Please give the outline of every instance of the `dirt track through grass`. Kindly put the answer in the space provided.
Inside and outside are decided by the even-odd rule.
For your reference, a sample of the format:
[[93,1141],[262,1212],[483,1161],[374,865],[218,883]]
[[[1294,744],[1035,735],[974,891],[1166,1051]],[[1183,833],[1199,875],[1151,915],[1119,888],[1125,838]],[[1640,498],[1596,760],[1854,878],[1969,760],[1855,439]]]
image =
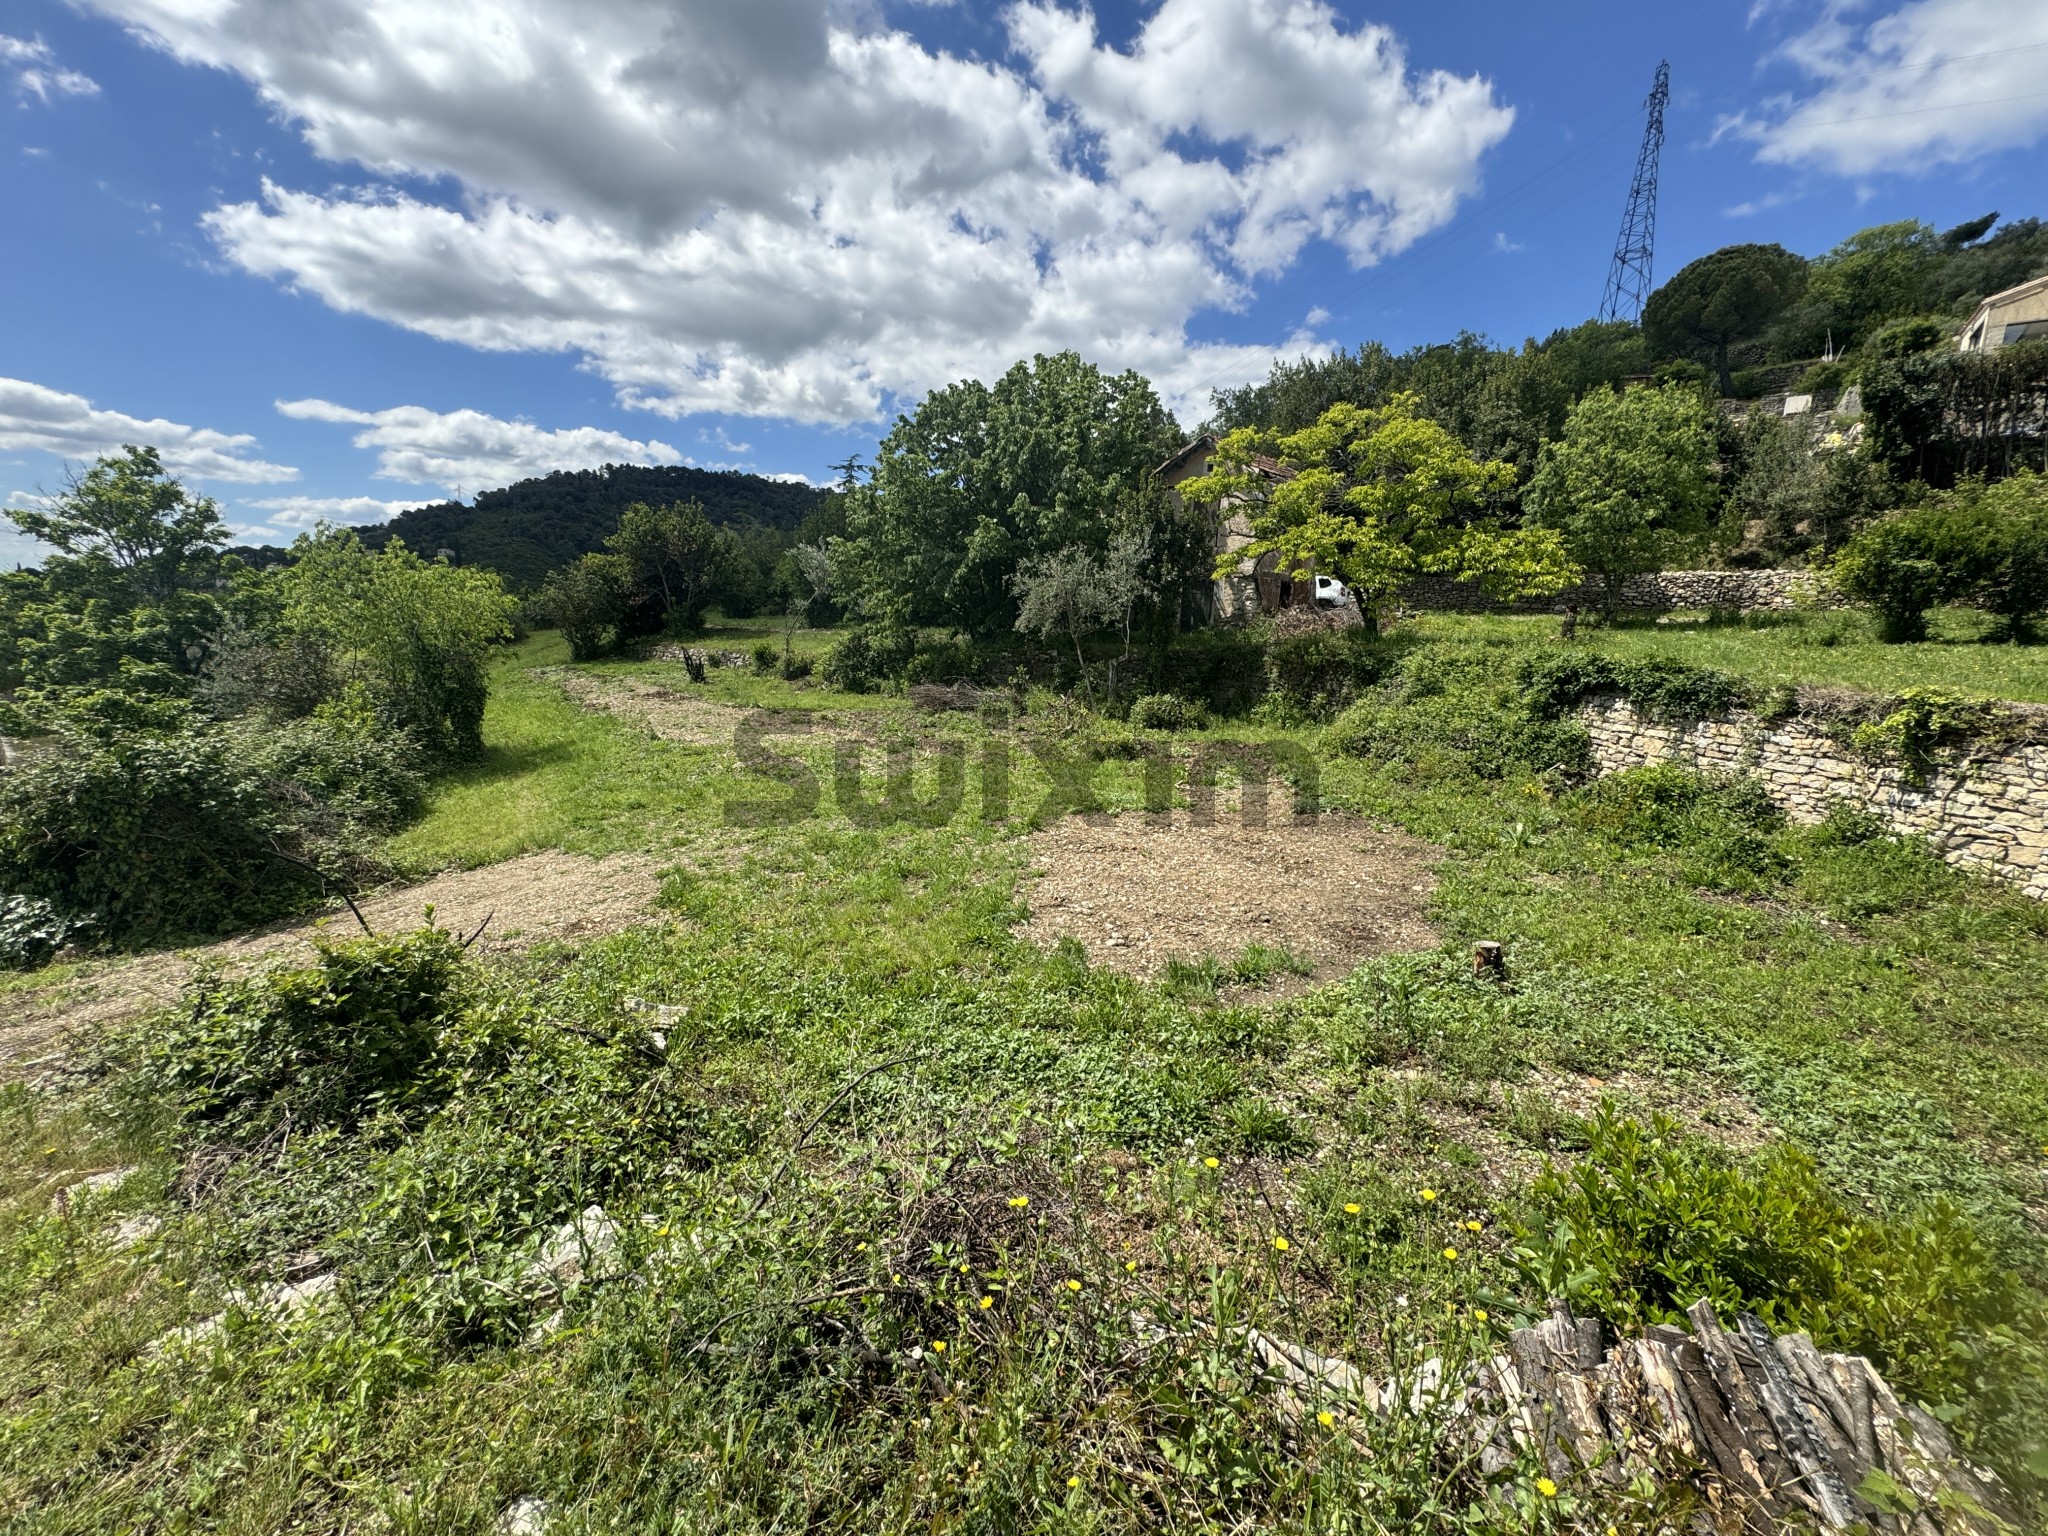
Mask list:
[[[435,923],[466,936],[482,927],[473,950],[481,954],[503,953],[547,941],[574,941],[617,931],[644,917],[660,886],[655,861],[631,854],[595,859],[553,851],[528,855],[476,870],[452,871],[423,882],[358,898],[357,905],[372,928],[385,933],[419,926],[429,907]],[[93,961],[62,968],[46,985],[10,993],[0,1037],[0,1078],[14,1075],[63,1050],[70,1035],[171,1005],[196,965],[210,961],[241,971],[273,959],[300,963],[311,956],[314,938],[358,933],[354,916],[344,910],[201,946]]]

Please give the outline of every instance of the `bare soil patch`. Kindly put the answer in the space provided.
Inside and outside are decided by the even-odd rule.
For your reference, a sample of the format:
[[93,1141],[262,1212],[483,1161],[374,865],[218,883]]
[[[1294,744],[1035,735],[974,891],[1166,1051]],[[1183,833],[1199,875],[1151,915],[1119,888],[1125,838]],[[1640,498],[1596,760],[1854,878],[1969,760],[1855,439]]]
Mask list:
[[1147,978],[1156,977],[1170,959],[1212,955],[1227,962],[1251,942],[1286,951],[1313,966],[1317,980],[1344,973],[1368,956],[1434,947],[1439,937],[1424,917],[1441,849],[1399,832],[1340,816],[1276,816],[1264,827],[1227,817],[1203,826],[1186,816],[1133,814],[1100,818],[1066,818],[1030,836],[1027,846],[1038,877],[1028,896],[1032,913],[1022,932],[1041,945],[1072,937],[1087,950],[1091,962]]
[[587,710],[599,710],[639,722],[658,737],[691,745],[731,746],[735,725],[748,712],[651,681],[630,677],[596,676],[568,668],[541,668],[535,673],[558,686]]
[[[660,888],[657,862],[634,854],[595,859],[547,850],[475,870],[449,872],[421,883],[356,899],[373,930],[390,933],[420,926],[430,905],[435,923],[466,936],[490,919],[473,947],[474,954],[504,953],[542,942],[580,939],[623,929],[643,917]],[[197,947],[113,958],[67,969],[47,986],[0,993],[0,1077],[61,1052],[69,1035],[130,1017],[173,1003],[196,962],[213,959],[238,972],[272,959],[300,961],[310,957],[315,936],[347,936],[360,931],[346,908],[340,911]]]

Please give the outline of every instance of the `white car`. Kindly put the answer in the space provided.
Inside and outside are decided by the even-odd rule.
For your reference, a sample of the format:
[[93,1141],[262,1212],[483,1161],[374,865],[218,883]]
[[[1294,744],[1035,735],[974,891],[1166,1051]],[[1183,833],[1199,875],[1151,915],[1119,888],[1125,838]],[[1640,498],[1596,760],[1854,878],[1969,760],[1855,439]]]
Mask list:
[[1317,574],[1313,580],[1313,603],[1319,607],[1332,608],[1344,606],[1353,600],[1349,589],[1337,578]]

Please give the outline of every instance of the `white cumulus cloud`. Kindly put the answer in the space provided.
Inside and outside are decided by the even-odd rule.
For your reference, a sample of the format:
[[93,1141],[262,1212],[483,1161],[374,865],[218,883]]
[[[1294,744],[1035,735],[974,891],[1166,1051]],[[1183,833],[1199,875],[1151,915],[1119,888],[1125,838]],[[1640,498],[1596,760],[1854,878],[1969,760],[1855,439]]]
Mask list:
[[1005,11],[1009,54],[996,62],[949,55],[836,0],[84,0],[183,60],[238,72],[325,157],[385,179],[348,189],[267,184],[259,199],[215,208],[206,225],[228,258],[330,303],[479,350],[569,352],[612,382],[623,401],[674,416],[701,410],[837,423],[871,418],[894,398],[1061,346],[1150,373],[1170,391],[1264,371],[1270,349],[1193,344],[1188,322],[1201,311],[1239,308],[1312,239],[1332,242],[1365,266],[1448,220],[1514,117],[1484,79],[1411,67],[1399,38],[1381,25],[1347,26],[1322,0],[1161,0],[1126,46],[1103,41],[1090,11],[1022,0]]
[[1762,161],[1815,167],[1848,176],[1920,170],[1967,161],[1985,153],[2037,144],[2048,131],[2048,6],[2032,0],[1916,0],[1865,21],[1860,0],[1827,0],[1817,18],[1779,51],[1812,81],[1810,89],[1771,103],[1759,113],[1726,120],[1719,130],[1754,139]]
[[675,448],[657,440],[642,441],[592,426],[550,430],[468,409],[442,413],[411,404],[378,411],[357,410],[319,399],[276,402],[278,411],[290,418],[357,425],[354,446],[378,451],[377,477],[442,487],[457,494],[470,494],[558,470],[586,469],[608,463],[677,464],[687,461]]
[[56,95],[86,96],[99,94],[98,83],[85,74],[58,66],[52,50],[39,39],[23,39],[0,32],[0,68],[10,76],[17,96],[32,96],[45,105]]
[[230,434],[156,418],[144,419],[94,407],[88,399],[23,380],[0,378],[0,450],[36,450],[69,459],[87,459],[119,450],[123,445],[154,446],[173,473],[200,479],[244,483],[266,483],[297,479],[298,469],[252,457],[258,441],[248,434]]
[[266,522],[277,527],[304,530],[323,522],[348,525],[359,525],[385,522],[399,514],[431,503],[418,499],[385,500],[367,496],[321,497],[310,496],[292,496],[238,501],[238,507],[260,510],[267,514]]

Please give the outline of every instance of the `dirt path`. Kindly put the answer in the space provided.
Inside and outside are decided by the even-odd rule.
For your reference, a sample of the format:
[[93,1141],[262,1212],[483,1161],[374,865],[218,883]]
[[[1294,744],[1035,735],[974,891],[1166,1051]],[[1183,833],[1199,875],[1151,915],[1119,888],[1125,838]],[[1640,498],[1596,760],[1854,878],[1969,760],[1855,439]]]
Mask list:
[[[418,884],[357,899],[367,921],[380,933],[420,926],[431,904],[435,923],[466,935],[491,918],[475,946],[476,953],[501,953],[550,940],[572,940],[620,930],[643,917],[659,889],[658,864],[636,854],[594,859],[548,850],[475,870],[451,872]],[[61,1053],[73,1032],[139,1015],[174,1001],[196,962],[210,958],[240,970],[273,958],[298,959],[310,956],[315,932],[345,936],[359,931],[347,910],[194,948],[113,958],[68,970],[48,986],[0,994],[0,1078]]]
[[1314,965],[1318,978],[1341,974],[1369,955],[1433,947],[1439,938],[1424,916],[1435,881],[1430,869],[1443,850],[1403,834],[1342,816],[1278,817],[1262,828],[1229,818],[1200,826],[1181,813],[1169,818],[1134,813],[1107,818],[1098,824],[1071,817],[1030,836],[1032,866],[1042,872],[1028,897],[1032,914],[1022,932],[1041,944],[1072,936],[1086,947],[1092,962],[1140,976],[1155,977],[1170,959],[1212,955],[1228,963],[1250,942],[1284,950]]

